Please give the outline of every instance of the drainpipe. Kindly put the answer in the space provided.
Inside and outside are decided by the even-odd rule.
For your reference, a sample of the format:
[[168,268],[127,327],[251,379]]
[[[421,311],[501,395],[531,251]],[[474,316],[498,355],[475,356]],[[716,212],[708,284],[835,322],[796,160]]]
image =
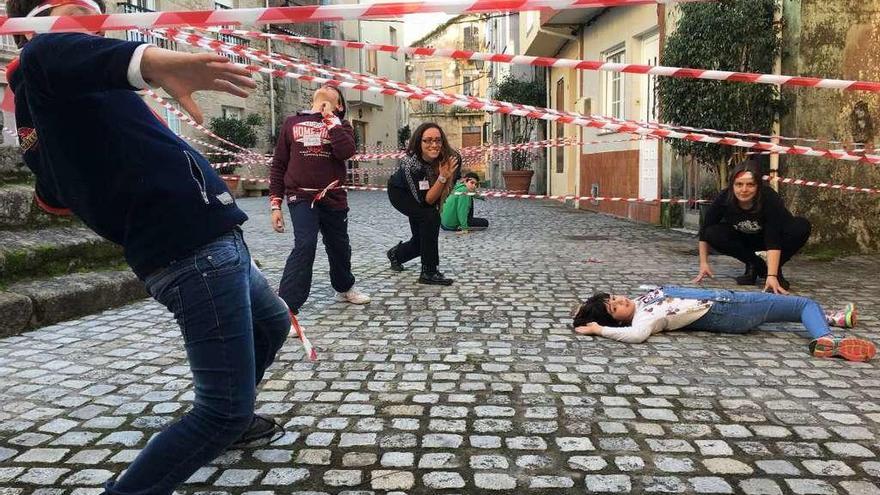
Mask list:
[[[275,138],[276,134],[276,125],[275,102],[274,77],[270,72],[269,77],[269,95],[270,117],[270,132],[272,137]],[[270,56],[272,55],[272,42],[270,38],[267,38],[267,51]],[[270,32],[270,24],[266,24],[266,33]],[[269,0],[265,0],[265,7],[269,9]]]
[[[773,22],[777,30],[776,32],[777,38],[781,46],[782,38],[783,18],[782,13],[783,5],[782,0],[775,0],[775,5]],[[779,154],[772,154],[769,156],[770,172],[770,176],[774,177],[778,176],[779,164]],[[780,75],[782,72],[782,54],[780,49],[774,57],[773,75]],[[772,126],[772,133],[775,137],[780,135],[781,129],[779,113],[775,111]],[[771,181],[770,185],[773,189],[778,191],[779,186],[777,181]],[[773,138],[772,143],[779,144],[779,138]],[[777,91],[781,91],[780,85],[776,85]]]
[[[551,162],[550,158],[551,158],[552,147],[548,144],[546,148],[546,154],[545,165],[546,169],[545,173],[546,183],[546,189],[545,194],[550,196],[552,190],[551,185],[552,177]],[[544,68],[545,76],[546,99],[545,108],[551,108],[551,92],[554,89],[550,87],[551,77],[549,68]],[[545,139],[549,139],[550,133],[550,127],[554,121],[545,121],[546,123],[547,131],[544,136]]]

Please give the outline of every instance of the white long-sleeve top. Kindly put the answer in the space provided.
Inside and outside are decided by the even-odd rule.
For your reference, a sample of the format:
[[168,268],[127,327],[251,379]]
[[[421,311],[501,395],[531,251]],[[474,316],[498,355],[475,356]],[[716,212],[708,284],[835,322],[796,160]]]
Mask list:
[[706,314],[713,305],[713,301],[667,297],[660,288],[649,292],[635,300],[636,308],[630,326],[622,327],[602,327],[601,336],[623,342],[630,343],[640,343],[645,341],[652,335],[667,330],[676,330],[686,327]]

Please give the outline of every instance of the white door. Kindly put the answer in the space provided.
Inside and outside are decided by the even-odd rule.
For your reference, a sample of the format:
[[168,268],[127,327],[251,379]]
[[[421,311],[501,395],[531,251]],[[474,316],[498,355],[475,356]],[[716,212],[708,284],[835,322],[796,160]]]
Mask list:
[[[659,186],[659,174],[658,151],[661,141],[652,139],[645,139],[640,141],[639,168],[639,197],[647,199],[657,199]],[[646,122],[656,121],[656,97],[655,92],[656,76],[643,76],[641,79],[640,120]],[[659,38],[657,34],[642,40],[641,64],[657,65],[659,60]]]

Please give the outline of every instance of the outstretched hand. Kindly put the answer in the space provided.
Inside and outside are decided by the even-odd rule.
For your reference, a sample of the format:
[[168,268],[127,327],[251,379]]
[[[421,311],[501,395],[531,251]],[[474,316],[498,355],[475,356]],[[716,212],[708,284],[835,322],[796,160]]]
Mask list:
[[250,89],[254,89],[256,84],[248,70],[233,64],[223,55],[208,53],[186,53],[167,50],[156,47],[149,47],[144,51],[141,63],[141,73],[144,79],[152,85],[161,87],[172,97],[178,101],[183,109],[200,125],[204,119],[201,109],[192,98],[193,92],[207,90],[224,92],[241,97],[247,97]]
[[594,322],[591,322],[583,326],[579,326],[574,329],[576,333],[584,335],[601,335],[602,330],[602,326]]
[[767,276],[764,288],[764,292],[787,295],[789,292],[783,288],[779,282],[777,277]]
[[714,274],[709,265],[707,264],[701,264],[699,272],[697,276],[693,280],[692,278],[692,283],[700,283],[706,278],[714,278]]

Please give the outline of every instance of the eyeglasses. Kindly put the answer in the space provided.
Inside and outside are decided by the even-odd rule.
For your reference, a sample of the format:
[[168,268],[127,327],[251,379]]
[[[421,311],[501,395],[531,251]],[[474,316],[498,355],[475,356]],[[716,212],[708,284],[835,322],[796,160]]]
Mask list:
[[441,145],[442,143],[442,138],[426,138],[421,140],[422,144],[433,145]]

